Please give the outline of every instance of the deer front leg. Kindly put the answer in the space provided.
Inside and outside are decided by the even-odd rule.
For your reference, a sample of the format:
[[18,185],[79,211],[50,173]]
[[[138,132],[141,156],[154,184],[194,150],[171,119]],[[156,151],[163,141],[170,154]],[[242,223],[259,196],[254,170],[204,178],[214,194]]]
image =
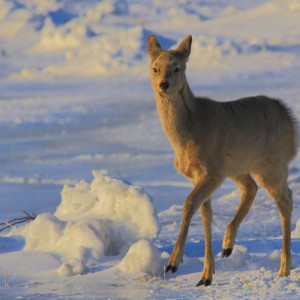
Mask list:
[[169,260],[168,265],[165,272],[171,271],[173,273],[177,271],[179,265],[182,261],[183,256],[184,252],[184,248],[187,236],[190,223],[193,215],[197,211],[201,204],[205,202],[205,201],[212,193],[221,183],[223,179],[222,180],[217,177],[216,179],[209,179],[202,181],[195,185],[194,189],[185,201],[183,208],[182,222],[181,225],[177,241],[176,242],[171,256]]
[[212,215],[211,200],[210,198],[205,202],[204,202],[200,208],[201,210],[203,224],[205,236],[205,247],[204,266],[200,281],[198,282],[197,287],[202,285],[207,286],[211,285],[213,274],[215,271],[214,257],[213,253],[212,242],[212,233],[211,229],[212,219]]

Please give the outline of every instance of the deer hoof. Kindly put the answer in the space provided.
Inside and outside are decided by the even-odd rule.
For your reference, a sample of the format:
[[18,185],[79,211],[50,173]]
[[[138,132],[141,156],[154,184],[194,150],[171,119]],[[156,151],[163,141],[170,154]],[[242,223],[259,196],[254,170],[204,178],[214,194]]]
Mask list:
[[177,266],[175,265],[168,265],[165,271],[166,274],[167,272],[171,271],[171,273],[175,273],[177,270]]
[[232,254],[233,248],[229,248],[225,249],[222,249],[222,258],[228,257]]
[[202,286],[202,285],[206,286],[210,286],[212,282],[212,280],[208,279],[202,279],[197,283],[196,287]]

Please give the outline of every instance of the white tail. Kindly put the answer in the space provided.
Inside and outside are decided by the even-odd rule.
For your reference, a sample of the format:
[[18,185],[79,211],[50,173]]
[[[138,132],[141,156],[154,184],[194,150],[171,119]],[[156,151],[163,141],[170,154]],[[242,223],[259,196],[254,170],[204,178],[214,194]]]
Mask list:
[[291,264],[291,219],[293,203],[292,194],[287,185],[288,169],[288,163],[295,157],[297,150],[297,130],[296,122],[290,111],[281,101],[263,96],[250,97],[228,102],[217,102],[207,98],[195,97],[189,87],[185,73],[187,61],[191,51],[192,37],[188,35],[175,50],[163,50],[154,35],[150,35],[148,39],[147,50],[151,60],[150,70],[151,74],[151,83],[155,93],[157,106],[163,128],[175,152],[175,166],[179,171],[192,180],[194,188],[185,201],[183,208],[182,222],[178,238],[169,261],[166,271],[176,272],[183,257],[185,243],[191,218],[200,206],[205,234],[205,251],[204,268],[198,285],[211,285],[213,274],[215,270],[212,243],[211,225],[212,221],[211,195],[221,184],[225,178],[229,177],[238,185],[241,191],[241,199],[239,207],[233,219],[227,227],[223,241],[223,257],[228,257],[232,251],[239,226],[251,207],[257,191],[257,186],[253,176],[260,185],[266,188],[267,192],[273,197],[278,207],[281,219],[283,239],[280,272],[280,276],[286,276],[290,274]]

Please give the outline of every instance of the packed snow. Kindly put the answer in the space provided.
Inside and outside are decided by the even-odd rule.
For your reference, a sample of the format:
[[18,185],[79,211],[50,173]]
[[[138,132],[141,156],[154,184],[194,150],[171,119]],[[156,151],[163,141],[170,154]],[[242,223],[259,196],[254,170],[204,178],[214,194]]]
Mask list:
[[143,239],[133,244],[129,249],[126,255],[119,264],[118,266],[120,270],[126,273],[139,274],[147,273],[153,275],[157,274],[160,270],[160,261],[161,255],[157,248],[147,240]]
[[203,266],[204,238],[200,215],[194,216],[190,229],[183,262],[176,274],[163,274],[180,227],[182,204],[192,187],[191,183],[176,172],[173,166],[173,152],[163,132],[156,110],[153,92],[150,87],[149,60],[146,54],[146,38],[151,33],[155,33],[165,49],[175,47],[188,33],[193,35],[192,53],[187,68],[188,79],[195,94],[200,94],[223,101],[245,96],[261,94],[283,99],[292,109],[296,117],[300,117],[300,2],[296,0],[244,0],[200,1],[76,0],[6,0],[0,2],[0,97],[1,157],[0,180],[1,201],[0,220],[4,222],[22,216],[24,211],[37,214],[36,220],[5,230],[0,237],[0,299],[299,299],[300,289],[300,162],[298,155],[291,165],[289,182],[294,198],[294,210],[292,220],[292,247],[293,269],[289,278],[279,278],[278,273],[281,250],[281,224],[276,206],[263,189],[259,191],[253,206],[241,226],[232,255],[227,259],[221,259],[222,238],[226,227],[235,213],[240,197],[237,187],[228,180],[213,194],[213,244],[216,263],[216,273],[211,287],[195,288]]
[[160,260],[145,239],[151,240],[156,238],[159,230],[157,217],[150,199],[135,187],[127,185],[118,180],[110,178],[103,172],[94,172],[94,178],[91,184],[84,181],[79,182],[73,187],[65,185],[63,189],[61,202],[54,214],[45,213],[38,215],[36,219],[22,228],[12,232],[13,235],[23,236],[25,240],[24,250],[35,250],[55,253],[59,257],[62,264],[57,271],[61,275],[73,275],[85,273],[89,267],[95,264],[105,256],[116,255],[128,247],[132,245],[128,253],[120,265],[124,271],[127,265],[134,261],[129,257],[140,251],[141,245],[145,245],[149,248],[148,253],[149,260],[145,255],[144,269],[141,263],[128,268],[137,272],[150,271],[146,264],[153,264],[157,271]]

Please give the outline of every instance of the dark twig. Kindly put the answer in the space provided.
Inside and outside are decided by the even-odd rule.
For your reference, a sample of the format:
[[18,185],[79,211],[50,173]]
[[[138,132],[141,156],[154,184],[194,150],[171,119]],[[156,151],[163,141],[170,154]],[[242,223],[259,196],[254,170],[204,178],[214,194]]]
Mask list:
[[32,221],[33,220],[37,217],[36,214],[32,213],[31,215],[28,213],[24,211],[22,212],[26,215],[23,217],[17,218],[3,222],[0,222],[0,232],[2,232],[14,226],[15,225]]

